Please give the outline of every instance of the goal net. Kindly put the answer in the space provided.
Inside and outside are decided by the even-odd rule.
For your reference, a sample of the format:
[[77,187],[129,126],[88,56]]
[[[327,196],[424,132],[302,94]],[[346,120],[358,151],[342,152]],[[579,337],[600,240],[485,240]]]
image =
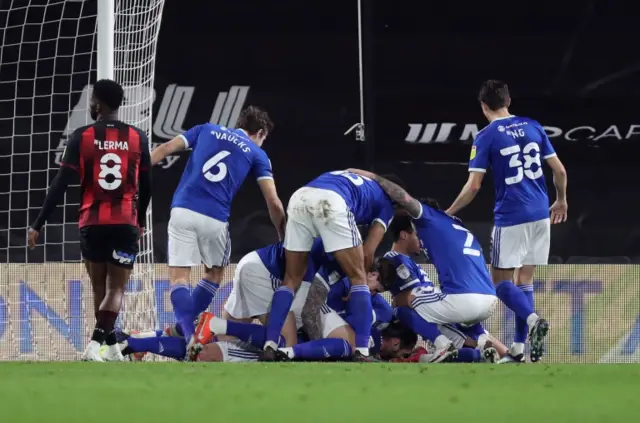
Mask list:
[[[0,3],[0,161],[0,360],[73,360],[78,358],[88,341],[94,323],[92,290],[80,259],[78,224],[79,186],[69,187],[65,198],[40,234],[39,244],[33,252],[26,248],[26,231],[42,205],[49,185],[57,171],[67,138],[76,128],[91,123],[88,107],[91,84],[101,77],[112,77],[125,87],[125,101],[120,110],[120,119],[151,134],[155,54],[164,0],[107,0],[93,1],[71,0],[13,0]],[[119,324],[128,328],[147,330],[157,327],[156,321],[152,231],[150,225],[141,242],[140,251],[128,288]],[[115,3],[113,11],[107,16],[102,8],[106,3]],[[151,209],[146,220],[151,223]],[[101,61],[102,75],[97,71]],[[109,74],[104,76],[105,63]]]

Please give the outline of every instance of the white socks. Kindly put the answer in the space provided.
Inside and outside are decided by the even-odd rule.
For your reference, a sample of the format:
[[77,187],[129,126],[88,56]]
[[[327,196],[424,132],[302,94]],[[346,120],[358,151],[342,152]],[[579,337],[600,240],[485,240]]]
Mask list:
[[529,332],[531,330],[539,318],[539,316],[535,313],[531,313],[527,318],[527,324],[529,328]]
[[450,339],[443,335],[439,335],[435,340],[434,342],[434,346],[438,349],[447,349],[451,343],[452,343]]
[[215,316],[211,319],[210,324],[210,329],[213,334],[218,335],[222,335],[226,334],[227,326],[227,321],[216,316]]

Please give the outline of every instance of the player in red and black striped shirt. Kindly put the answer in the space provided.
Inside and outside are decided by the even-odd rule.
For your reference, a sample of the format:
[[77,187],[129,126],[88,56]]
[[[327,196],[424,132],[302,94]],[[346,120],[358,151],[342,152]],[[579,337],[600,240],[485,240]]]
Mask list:
[[92,283],[97,323],[91,340],[82,358],[91,361],[103,361],[99,353],[102,343],[106,341],[108,347],[104,360],[122,360],[122,355],[116,344],[114,325],[122,304],[125,289],[138,252],[138,237],[144,230],[146,213],[151,197],[150,155],[148,139],[143,131],[117,120],[117,111],[123,100],[123,89],[117,82],[110,80],[101,80],[95,83],[90,103],[90,111],[95,123],[78,129],[71,135],[63,155],[61,168],[52,183],[38,217],[29,230],[28,239],[29,247],[34,249],[40,229],[63,197],[67,187],[80,174],[81,200],[79,216],[80,240],[82,255]]

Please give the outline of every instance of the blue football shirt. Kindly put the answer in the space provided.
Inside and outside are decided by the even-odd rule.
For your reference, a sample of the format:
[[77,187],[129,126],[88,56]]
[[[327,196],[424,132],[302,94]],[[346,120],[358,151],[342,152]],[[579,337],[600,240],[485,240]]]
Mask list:
[[389,292],[394,296],[402,292],[411,290],[418,287],[430,287],[433,289],[434,285],[429,279],[427,274],[416,262],[409,257],[395,251],[389,251],[383,256],[392,262],[396,271],[396,277],[395,284],[390,288]]
[[446,294],[461,294],[470,293],[495,295],[495,289],[484,260],[480,244],[470,231],[464,227],[460,221],[449,216],[444,212],[422,204],[421,214],[414,221],[418,237],[422,243],[437,272],[441,291]]
[[492,168],[495,192],[495,225],[499,227],[510,226],[549,218],[549,201],[541,162],[556,155],[543,127],[537,122],[525,117],[511,116],[495,120],[477,134],[472,147],[469,165],[469,172],[486,172],[487,168]]
[[[280,286],[284,278],[286,265],[285,254],[285,250],[281,241],[256,250],[256,252],[271,275],[274,290]],[[321,238],[316,238],[309,254],[307,269],[302,281],[312,282],[315,275],[321,265],[329,260],[326,256]]]
[[172,207],[179,207],[191,210],[223,222],[228,221],[232,200],[249,173],[257,180],[273,178],[271,164],[265,152],[252,141],[242,129],[232,129],[207,123],[192,128],[181,135],[187,148],[193,149],[173,198]]
[[305,186],[324,189],[338,193],[345,201],[350,210],[353,214],[357,225],[368,225],[374,222],[379,222],[386,229],[394,214],[393,203],[377,182],[365,177],[345,171],[335,171],[322,174]]

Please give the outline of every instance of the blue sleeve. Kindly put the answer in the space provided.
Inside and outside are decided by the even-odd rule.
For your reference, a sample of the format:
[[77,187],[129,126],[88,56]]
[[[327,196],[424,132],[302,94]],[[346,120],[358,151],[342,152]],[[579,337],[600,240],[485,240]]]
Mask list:
[[391,306],[383,296],[377,293],[371,297],[373,310],[374,310],[376,317],[374,324],[375,327],[381,330],[385,328],[392,321],[393,317],[393,310]]
[[265,179],[273,179],[273,175],[272,170],[271,163],[265,152],[259,148],[256,152],[254,158],[252,168],[253,176],[259,181]]
[[484,173],[490,165],[490,153],[492,136],[488,128],[478,134],[472,145],[469,163],[469,172],[480,172]]
[[545,160],[556,156],[556,153],[543,127],[539,127],[540,133],[541,131],[542,140],[540,145],[541,149],[540,153],[541,157]]
[[380,209],[373,221],[380,223],[384,228],[386,232],[388,226],[394,215],[395,211],[392,202],[387,198],[385,194],[383,194],[385,198],[384,197],[380,203]]
[[412,263],[412,259],[392,251],[387,253],[384,257],[390,259],[394,265],[396,272],[396,286],[398,290],[403,291],[411,288],[411,287],[419,285],[421,281],[421,276],[419,273],[418,267]]
[[184,139],[185,145],[185,149],[192,148],[190,149],[195,149],[197,142],[198,138],[206,124],[200,124],[202,125],[197,125],[191,128],[179,136]]

